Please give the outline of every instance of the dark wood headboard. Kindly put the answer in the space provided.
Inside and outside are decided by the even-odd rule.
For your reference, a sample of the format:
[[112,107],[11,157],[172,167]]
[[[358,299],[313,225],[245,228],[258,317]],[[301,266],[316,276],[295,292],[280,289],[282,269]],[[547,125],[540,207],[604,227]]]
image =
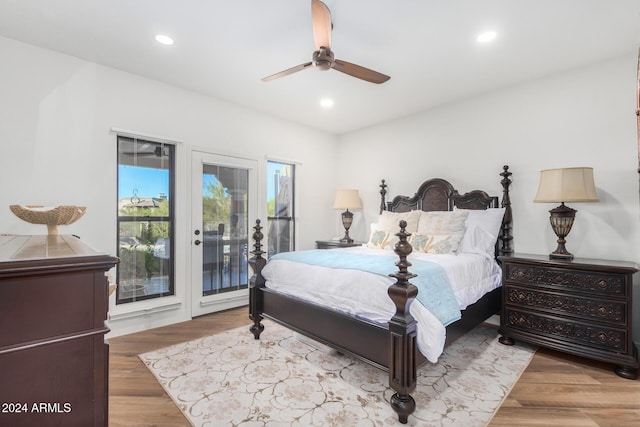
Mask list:
[[510,177],[512,173],[508,171],[508,165],[505,165],[500,175],[504,178],[500,181],[504,189],[501,205],[497,196],[491,196],[483,190],[475,190],[461,194],[446,180],[439,178],[433,178],[423,182],[413,196],[396,196],[390,201],[386,202],[387,186],[384,179],[380,185],[381,202],[380,213],[384,210],[395,212],[407,212],[412,210],[433,211],[452,211],[454,207],[461,209],[468,209],[483,210],[489,208],[505,207],[505,213],[498,242],[496,246],[496,256],[503,255],[509,255],[513,254],[512,243],[512,215],[509,195]]

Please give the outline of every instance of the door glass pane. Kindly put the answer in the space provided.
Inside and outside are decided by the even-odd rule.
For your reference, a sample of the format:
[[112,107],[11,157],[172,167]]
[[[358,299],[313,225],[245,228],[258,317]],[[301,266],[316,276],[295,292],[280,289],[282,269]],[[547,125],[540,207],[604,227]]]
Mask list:
[[247,288],[248,209],[248,170],[214,165],[204,164],[203,169],[202,208],[203,216],[202,220],[203,272],[202,295],[210,295]]
[[120,262],[117,269],[118,273],[117,304],[174,294],[172,251],[170,244],[173,226],[173,214],[172,199],[174,146],[124,137],[118,137],[118,255]]
[[268,181],[267,191],[268,197],[267,213],[268,217],[267,253],[268,257],[281,252],[288,252],[294,250],[294,225],[293,221],[294,215],[294,203],[293,199],[294,191],[294,165],[272,161],[268,161],[267,165]]

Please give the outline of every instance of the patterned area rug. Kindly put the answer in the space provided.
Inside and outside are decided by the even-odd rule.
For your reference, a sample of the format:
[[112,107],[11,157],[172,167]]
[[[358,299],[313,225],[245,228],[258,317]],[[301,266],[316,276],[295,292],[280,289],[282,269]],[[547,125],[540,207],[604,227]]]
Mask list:
[[[347,356],[323,352],[296,339],[292,332],[272,322],[264,321],[265,328],[260,340],[254,340],[247,326],[140,355],[141,359],[194,426],[368,426],[400,426],[388,402],[393,392],[388,386],[387,373]],[[529,347],[500,345],[496,329],[480,326],[447,348],[436,365],[428,363],[419,369],[417,388],[413,394],[418,409],[410,416],[408,426],[485,426],[498,408],[530,361],[535,350]]]

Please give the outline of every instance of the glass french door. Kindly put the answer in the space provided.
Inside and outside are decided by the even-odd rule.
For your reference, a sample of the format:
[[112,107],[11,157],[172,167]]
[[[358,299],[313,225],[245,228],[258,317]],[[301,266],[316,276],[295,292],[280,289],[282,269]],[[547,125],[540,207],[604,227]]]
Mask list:
[[194,151],[192,157],[192,222],[191,238],[192,260],[192,316],[196,316],[240,306],[248,304],[248,290],[249,270],[247,261],[250,248],[251,224],[255,221],[256,215],[257,161],[229,157]]

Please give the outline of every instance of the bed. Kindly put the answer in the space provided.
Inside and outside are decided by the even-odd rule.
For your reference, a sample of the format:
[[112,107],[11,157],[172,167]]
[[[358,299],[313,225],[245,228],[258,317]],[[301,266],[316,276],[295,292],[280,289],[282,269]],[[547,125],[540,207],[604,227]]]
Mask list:
[[[254,228],[254,249],[249,262],[253,271],[249,286],[249,316],[253,323],[250,330],[257,340],[264,329],[263,318],[269,318],[303,335],[337,350],[348,354],[389,372],[389,385],[395,392],[390,403],[401,423],[406,423],[410,414],[415,410],[415,401],[411,395],[416,385],[416,369],[428,359],[418,347],[420,322],[414,319],[415,308],[422,304],[417,302],[418,288],[412,283],[419,279],[411,270],[421,263],[410,242],[420,245],[419,234],[408,232],[414,226],[404,218],[452,216],[457,212],[475,218],[486,213],[501,212],[497,232],[489,256],[494,265],[496,256],[512,254],[512,217],[509,194],[512,173],[504,166],[501,172],[502,200],[481,190],[475,190],[461,194],[446,179],[434,178],[424,181],[413,196],[397,196],[387,202],[387,185],[384,179],[380,185],[380,218],[401,218],[393,235],[393,250],[395,267],[388,272],[387,298],[391,301],[392,311],[388,321],[382,322],[374,316],[368,316],[316,302],[302,294],[293,293],[275,283],[271,284],[262,273],[275,277],[270,264],[281,265],[285,260],[276,262],[275,257],[267,263],[262,250],[263,234],[259,219]],[[447,324],[442,346],[448,345],[494,314],[498,313],[501,305],[501,288],[499,283],[480,297],[461,304],[460,319]],[[309,266],[313,274],[293,273],[301,286],[319,275]],[[332,249],[319,251],[302,251],[315,256],[319,252],[335,252],[346,258],[347,249]],[[463,240],[469,236],[470,220],[466,220]],[[374,226],[367,246],[371,246]],[[429,298],[422,294],[420,302]],[[375,246],[375,241],[372,250],[382,249]]]

